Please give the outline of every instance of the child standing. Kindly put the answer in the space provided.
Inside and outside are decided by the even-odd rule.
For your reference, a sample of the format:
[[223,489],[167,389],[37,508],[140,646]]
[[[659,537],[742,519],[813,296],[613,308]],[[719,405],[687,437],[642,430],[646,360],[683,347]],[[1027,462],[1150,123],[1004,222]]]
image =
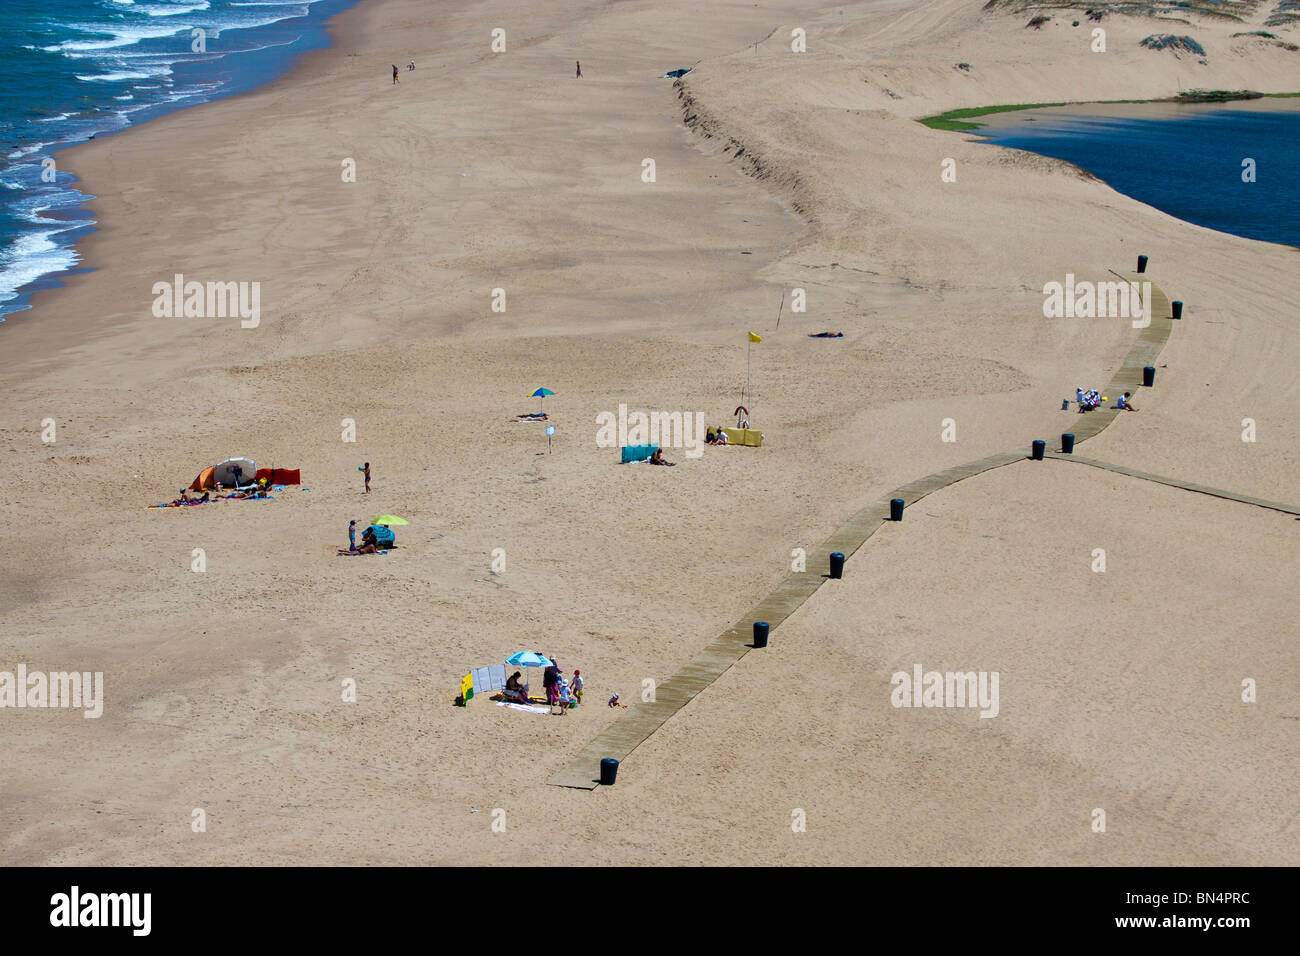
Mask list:
[[349,550],[355,552],[357,548],[355,536],[355,532],[356,520],[351,520],[349,528],[349,541],[350,543]]
[[365,493],[369,493],[369,488],[371,477],[370,463],[365,461],[363,470],[364,476]]
[[575,669],[572,685],[572,691],[574,699],[574,706],[580,703],[582,698],[584,682],[578,669]]

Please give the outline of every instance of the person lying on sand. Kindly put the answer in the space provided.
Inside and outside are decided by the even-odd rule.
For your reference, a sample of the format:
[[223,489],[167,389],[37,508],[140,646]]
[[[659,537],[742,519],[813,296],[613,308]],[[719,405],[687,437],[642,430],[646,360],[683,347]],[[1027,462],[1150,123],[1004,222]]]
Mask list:
[[670,462],[663,458],[661,449],[657,448],[649,459],[650,464],[655,465],[674,466],[675,463]]
[[372,554],[378,553],[379,548],[372,537],[354,550],[339,548],[337,554],[343,556],[348,556]]
[[210,496],[206,490],[201,497],[191,498],[187,489],[181,489],[180,492],[181,497],[163,506],[166,507],[177,507],[201,504],[210,501]]

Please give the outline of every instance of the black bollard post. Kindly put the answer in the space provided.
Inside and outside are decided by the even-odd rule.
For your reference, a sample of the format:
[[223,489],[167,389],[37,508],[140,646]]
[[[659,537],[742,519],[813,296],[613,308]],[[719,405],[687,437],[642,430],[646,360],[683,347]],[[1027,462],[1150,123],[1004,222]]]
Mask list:
[[1032,443],[1032,451],[1031,456],[1033,460],[1040,461],[1044,459],[1045,447],[1045,441],[1041,440],[1034,440]]
[[840,552],[834,552],[830,554],[829,567],[829,577],[832,579],[842,579],[845,558],[844,554]]
[[603,786],[613,786],[616,779],[619,764],[618,760],[611,758],[602,758],[600,765],[600,784]]
[[1153,387],[1156,370],[1153,366],[1146,366],[1143,370],[1143,387]]
[[1138,255],[1137,271],[1140,274],[1145,273],[1148,261],[1148,256],[1144,255]]
[[1061,437],[1061,449],[1064,454],[1072,454],[1074,450],[1075,440],[1075,435],[1071,433],[1063,433]]
[[890,501],[890,521],[901,522],[903,519],[903,514],[905,506],[905,500],[896,498]]
[[766,648],[768,645],[769,631],[769,622],[755,622],[753,626],[753,646],[756,648]]
[[1182,319],[1183,307],[1183,303],[1180,301],[1174,301],[1171,303],[1172,313],[1172,318],[1178,320]]

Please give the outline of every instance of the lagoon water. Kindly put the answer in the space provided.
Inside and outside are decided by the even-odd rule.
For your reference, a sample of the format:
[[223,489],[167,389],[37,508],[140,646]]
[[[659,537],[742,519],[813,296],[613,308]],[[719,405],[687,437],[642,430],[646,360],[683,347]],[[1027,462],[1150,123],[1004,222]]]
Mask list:
[[[356,0],[3,0],[4,27],[0,30],[0,317],[28,307],[29,292],[52,285],[77,267],[75,241],[94,228],[82,205],[89,198],[77,189],[74,175],[58,169],[57,150],[95,136],[105,136],[171,111],[251,89],[285,73],[300,53],[327,45],[323,21]],[[195,51],[195,29],[203,29],[203,48]],[[385,61],[376,74],[382,78],[389,64]]]
[[[1086,169],[1118,191],[1188,222],[1249,238],[1300,246],[1300,100],[1271,98],[1224,104],[1097,104],[1008,112],[975,118],[986,126],[978,132],[990,142],[1065,160]],[[1254,160],[1254,183],[1243,180],[1246,159]]]

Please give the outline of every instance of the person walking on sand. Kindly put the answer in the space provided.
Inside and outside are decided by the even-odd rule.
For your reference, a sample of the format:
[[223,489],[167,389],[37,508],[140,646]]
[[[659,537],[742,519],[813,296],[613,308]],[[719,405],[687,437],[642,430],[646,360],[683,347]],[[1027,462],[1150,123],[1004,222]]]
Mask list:
[[393,84],[395,85],[400,82],[399,71],[398,67],[394,64],[392,66],[392,70]]
[[365,462],[363,466],[365,493],[369,493],[370,489],[369,487],[371,480],[370,462]]
[[415,63],[413,59],[409,61],[408,67],[408,71],[413,71],[415,68]]
[[581,68],[580,61],[575,61],[576,67],[576,78],[582,78]]

